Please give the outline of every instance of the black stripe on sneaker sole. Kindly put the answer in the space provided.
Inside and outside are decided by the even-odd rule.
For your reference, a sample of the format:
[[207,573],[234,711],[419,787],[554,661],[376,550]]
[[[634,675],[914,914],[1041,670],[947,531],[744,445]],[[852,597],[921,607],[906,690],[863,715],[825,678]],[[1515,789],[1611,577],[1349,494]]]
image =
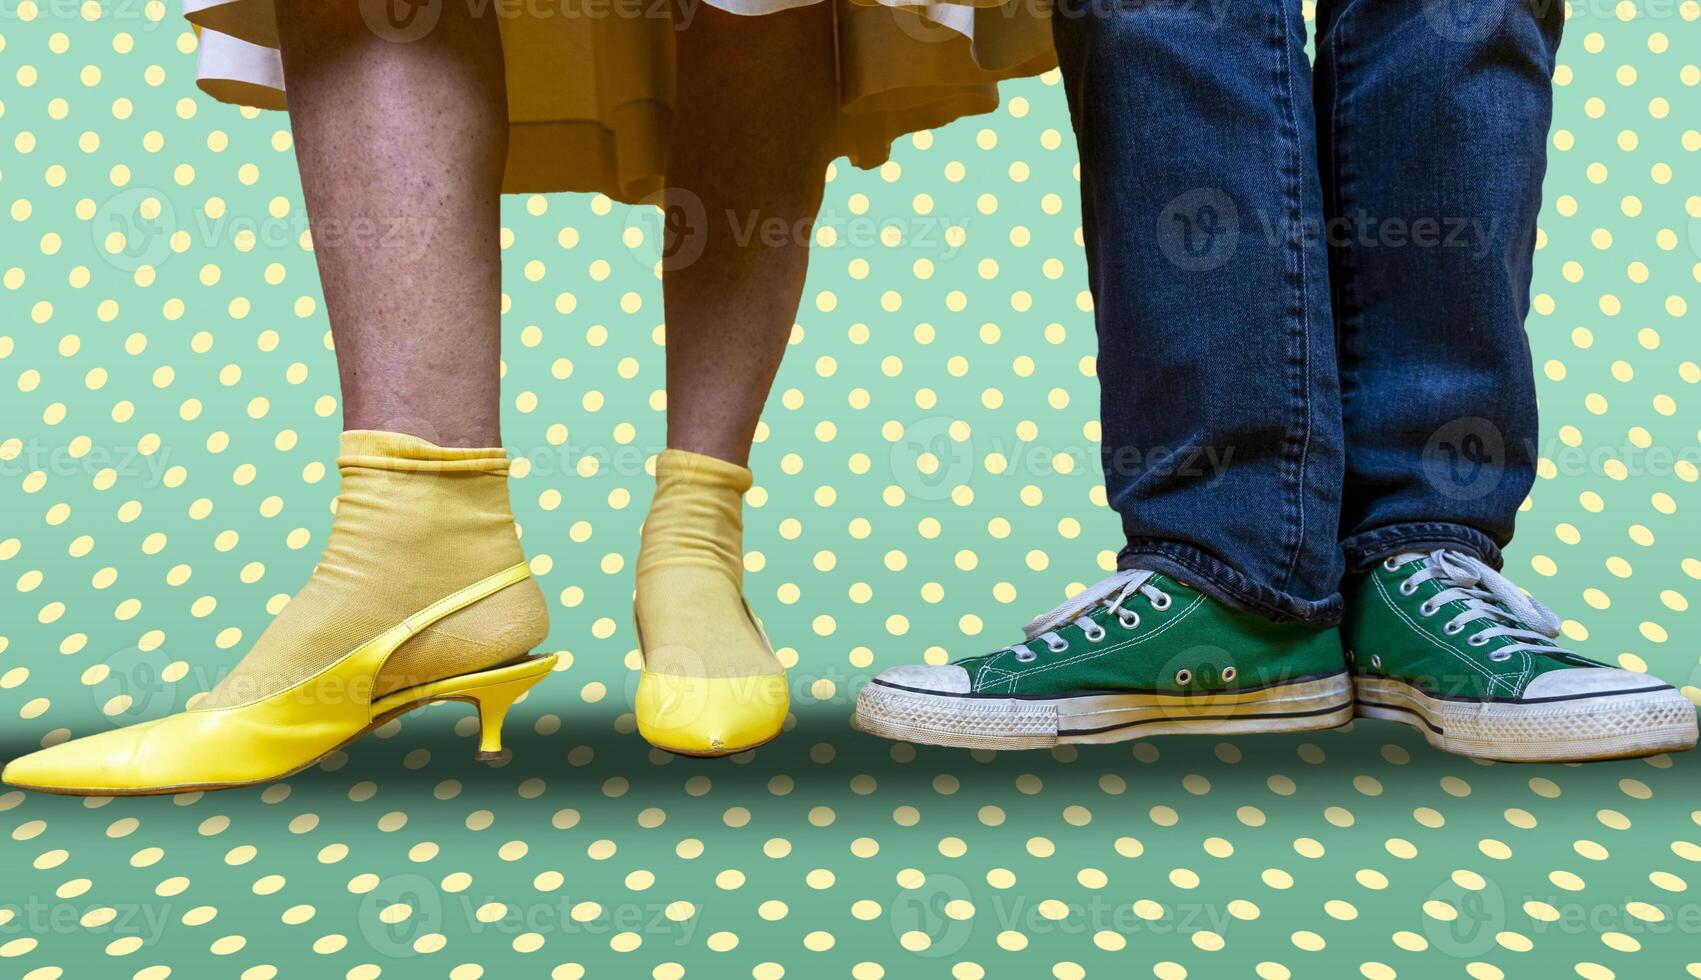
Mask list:
[[1058,737],[1091,735],[1153,723],[1168,721],[1221,721],[1311,717],[1349,709],[1353,706],[1353,702],[1347,701],[1325,707],[1297,712],[1275,712],[1169,717],[1155,717],[1088,729],[1058,729]]
[[1064,693],[1050,694],[947,692],[896,684],[875,678],[870,681],[871,685],[895,690],[944,698],[1002,700],[1061,701],[1077,698],[1129,695],[1159,695],[1169,697],[1216,697],[1261,691],[1291,685],[1339,677],[1349,672],[1343,669],[1334,672],[1296,676],[1256,686],[1219,689],[1198,689],[1182,691],[1158,689],[1110,689],[1075,691]]

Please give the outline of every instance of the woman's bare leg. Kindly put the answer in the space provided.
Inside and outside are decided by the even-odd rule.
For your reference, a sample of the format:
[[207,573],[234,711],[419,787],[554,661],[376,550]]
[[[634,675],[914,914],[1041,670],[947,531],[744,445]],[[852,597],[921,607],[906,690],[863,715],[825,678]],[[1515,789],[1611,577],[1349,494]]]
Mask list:
[[742,496],[752,483],[745,465],[758,419],[784,350],[804,284],[811,228],[820,202],[837,106],[831,6],[821,3],[770,15],[743,18],[700,3],[678,18],[678,84],[666,194],[673,236],[664,263],[667,328],[668,448],[656,463],[657,490],[646,520],[636,570],[635,604],[645,664],[634,708],[640,732],[655,745],[691,755],[723,755],[758,746],[779,733],[787,716],[789,697],[783,666],[759,633],[743,599]]
[[[668,445],[743,465],[747,462],[751,440],[797,313],[805,279],[811,228],[820,204],[838,107],[831,4],[820,3],[764,16],[736,16],[707,4],[692,4],[690,20],[678,16],[678,85],[667,179],[670,211],[687,219],[689,238],[671,242],[669,253],[689,259],[667,269],[664,286],[667,329]],[[783,236],[764,235],[766,228],[784,228]]]
[[499,189],[507,151],[506,99],[501,43],[492,7],[475,16],[467,4],[445,3],[436,26],[419,39],[400,44],[374,35],[351,0],[277,0],[277,15],[297,157],[342,380],[345,428],[402,431],[447,446],[499,446]]
[[[476,17],[466,4],[443,3],[434,29],[402,44],[374,35],[351,0],[277,0],[277,17],[297,158],[341,376],[346,430],[340,444],[340,496],[324,554],[310,579],[211,698],[219,706],[291,681],[351,648],[350,635],[373,636],[470,584],[524,563],[508,496],[508,463],[499,432],[500,299],[499,192],[507,151],[507,111],[502,49],[493,8]],[[547,606],[535,581],[526,579],[422,627],[386,660],[374,687],[377,695],[507,662],[541,644],[547,631]]]

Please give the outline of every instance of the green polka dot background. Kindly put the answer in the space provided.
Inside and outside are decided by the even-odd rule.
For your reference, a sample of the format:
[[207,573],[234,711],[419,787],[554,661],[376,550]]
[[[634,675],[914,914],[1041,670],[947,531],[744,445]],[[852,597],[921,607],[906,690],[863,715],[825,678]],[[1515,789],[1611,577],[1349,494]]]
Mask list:
[[[1025,619],[1111,570],[1120,532],[1099,485],[1095,344],[1081,248],[1076,157],[1058,77],[1007,84],[999,111],[902,140],[880,170],[832,173],[805,300],[753,454],[745,586],[794,679],[794,724],[770,747],[721,761],[691,761],[652,751],[633,731],[632,557],[665,427],[656,213],[581,194],[504,199],[504,428],[525,547],[550,603],[560,670],[514,710],[506,762],[474,763],[476,724],[464,704],[411,713],[301,775],[261,789],[131,800],[0,793],[0,975],[25,978],[724,977],[1143,977],[1701,977],[1701,761],[1690,755],[1580,766],[1493,766],[1436,752],[1409,728],[1371,721],[1308,737],[1182,738],[1036,753],[975,753],[884,743],[848,727],[854,691],[883,667],[969,655],[1009,642]],[[163,3],[8,0],[0,35],[0,747],[6,756],[179,709],[228,670],[307,576],[330,524],[340,395],[285,116],[217,105],[193,89],[194,33]],[[1701,9],[1694,0],[1574,4],[1560,60],[1529,331],[1541,385],[1542,461],[1507,567],[1564,615],[1563,633],[1601,659],[1666,678],[1700,701],[1701,335]]]

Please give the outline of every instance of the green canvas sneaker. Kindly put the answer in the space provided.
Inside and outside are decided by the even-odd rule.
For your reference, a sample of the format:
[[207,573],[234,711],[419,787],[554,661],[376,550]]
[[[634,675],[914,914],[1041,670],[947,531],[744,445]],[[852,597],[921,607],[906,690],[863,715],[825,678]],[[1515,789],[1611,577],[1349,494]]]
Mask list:
[[1391,557],[1348,583],[1345,634],[1348,660],[1352,663],[1358,715],[1402,722],[1420,730],[1431,744],[1459,754],[1508,761],[1576,761],[1636,756],[1689,749],[1698,741],[1695,708],[1680,692],[1654,678],[1594,662],[1558,645],[1559,617],[1480,560],[1457,551],[1439,550],[1427,554],[1405,553]]
[[1231,609],[1183,583],[1152,571],[1120,571],[1027,625],[1025,641],[990,654],[943,665],[907,665],[883,671],[859,692],[854,723],[868,733],[911,742],[989,749],[1043,748],[1066,743],[1108,743],[1160,734],[1217,734],[1315,730],[1339,726],[1351,718],[1352,696],[1338,632],[1279,622]]

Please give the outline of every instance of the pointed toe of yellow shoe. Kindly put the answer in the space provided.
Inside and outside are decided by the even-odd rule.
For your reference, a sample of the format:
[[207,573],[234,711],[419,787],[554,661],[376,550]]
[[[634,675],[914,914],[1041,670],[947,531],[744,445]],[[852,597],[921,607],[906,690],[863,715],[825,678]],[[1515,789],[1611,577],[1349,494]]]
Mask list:
[[[259,724],[237,712],[206,712],[188,711],[76,739],[12,760],[0,776],[8,785],[54,793],[108,796],[161,794],[248,784],[299,768],[294,757],[303,740],[321,736],[314,725],[287,727],[274,718]],[[277,734],[267,739],[268,728]]]
[[146,722],[65,742],[12,760],[0,774],[0,780],[14,787],[61,793],[110,794],[134,784],[146,766],[148,733],[158,722]]
[[654,746],[678,754],[709,757],[729,755],[755,748],[775,738],[782,730],[789,708],[789,691],[785,674],[714,678],[642,671],[634,705],[639,732]]

